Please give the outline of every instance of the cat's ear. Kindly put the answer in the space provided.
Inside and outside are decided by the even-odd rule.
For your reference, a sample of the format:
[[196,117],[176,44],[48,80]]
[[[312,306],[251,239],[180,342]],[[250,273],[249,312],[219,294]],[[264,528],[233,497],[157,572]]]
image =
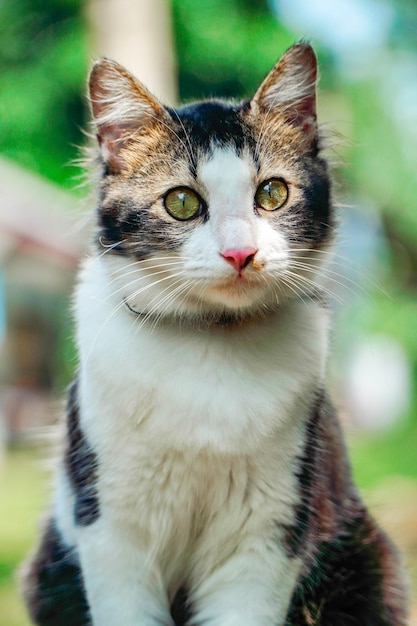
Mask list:
[[119,171],[124,168],[123,149],[134,136],[168,117],[167,113],[162,104],[131,74],[124,68],[115,62],[107,59],[103,59],[96,62],[92,69],[89,80],[89,94],[93,118],[95,124],[97,136],[103,158],[112,171]]
[[302,129],[306,141],[313,143],[317,138],[316,102],[317,62],[315,54],[311,46],[307,43],[302,42],[294,45],[286,51],[262,82],[251,101],[251,108],[264,113],[278,113],[285,118],[287,122]]

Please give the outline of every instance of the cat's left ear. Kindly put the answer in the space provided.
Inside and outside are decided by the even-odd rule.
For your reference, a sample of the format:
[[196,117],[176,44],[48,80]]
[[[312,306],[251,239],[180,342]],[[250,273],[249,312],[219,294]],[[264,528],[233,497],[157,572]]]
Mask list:
[[101,59],[94,64],[89,80],[89,93],[92,112],[101,151],[104,160],[112,171],[117,172],[121,171],[125,165],[125,150],[132,138],[146,132],[157,124],[169,122],[169,116],[161,103],[131,74],[123,67],[110,59]]
[[293,126],[300,128],[306,141],[313,144],[317,139],[316,102],[317,65],[316,56],[311,46],[307,43],[302,42],[294,45],[287,50],[268,74],[259,87],[251,101],[251,109],[258,113],[277,113]]

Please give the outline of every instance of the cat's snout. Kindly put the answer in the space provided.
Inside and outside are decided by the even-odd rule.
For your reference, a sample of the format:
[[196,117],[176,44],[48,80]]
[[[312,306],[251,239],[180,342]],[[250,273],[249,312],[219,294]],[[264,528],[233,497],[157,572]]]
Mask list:
[[248,247],[243,247],[245,248],[237,249],[231,248],[222,253],[220,253],[223,258],[230,264],[239,272],[250,264],[253,260],[257,252],[256,248]]

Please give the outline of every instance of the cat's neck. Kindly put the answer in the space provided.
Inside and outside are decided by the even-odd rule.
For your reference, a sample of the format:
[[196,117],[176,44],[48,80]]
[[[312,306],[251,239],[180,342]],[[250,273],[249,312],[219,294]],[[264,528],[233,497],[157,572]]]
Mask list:
[[[145,436],[162,447],[162,441],[180,451],[186,445],[199,449],[206,447],[219,452],[241,453],[255,449],[277,429],[291,423],[307,412],[317,390],[323,382],[327,350],[328,320],[327,310],[316,300],[295,300],[267,313],[236,322],[224,319],[204,325],[170,316],[157,320],[131,312],[120,299],[100,261],[93,261],[85,267],[79,284],[76,302],[77,340],[80,358],[81,392],[91,399],[84,402],[99,407],[101,415],[109,413],[109,425],[115,413],[123,420],[136,424],[147,423],[150,429]],[[148,424],[149,411],[153,418]]]
[[249,325],[263,324],[271,317],[275,317],[281,307],[269,308],[261,312],[252,312],[244,311],[240,312],[223,310],[222,311],[206,313],[202,312],[187,312],[168,314],[161,316],[157,313],[153,313],[146,310],[138,310],[132,307],[126,299],[123,300],[124,304],[128,312],[136,319],[138,324],[145,325],[145,324],[171,326],[185,326],[197,329],[223,328],[236,329],[243,328]]

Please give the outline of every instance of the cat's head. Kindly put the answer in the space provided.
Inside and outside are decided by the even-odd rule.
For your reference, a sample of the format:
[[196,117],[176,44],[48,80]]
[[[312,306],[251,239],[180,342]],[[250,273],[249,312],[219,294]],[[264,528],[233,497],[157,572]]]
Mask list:
[[323,261],[331,241],[334,221],[330,198],[330,184],[325,161],[319,155],[319,142],[316,118],[316,86],[317,70],[315,54],[307,43],[291,46],[262,82],[252,99],[239,103],[209,100],[174,109],[164,106],[124,68],[107,59],[95,63],[90,78],[90,98],[103,168],[100,189],[98,243],[108,270],[116,298],[134,311],[155,317],[174,314],[192,316],[245,316],[277,308],[290,299],[308,297],[318,288]]

